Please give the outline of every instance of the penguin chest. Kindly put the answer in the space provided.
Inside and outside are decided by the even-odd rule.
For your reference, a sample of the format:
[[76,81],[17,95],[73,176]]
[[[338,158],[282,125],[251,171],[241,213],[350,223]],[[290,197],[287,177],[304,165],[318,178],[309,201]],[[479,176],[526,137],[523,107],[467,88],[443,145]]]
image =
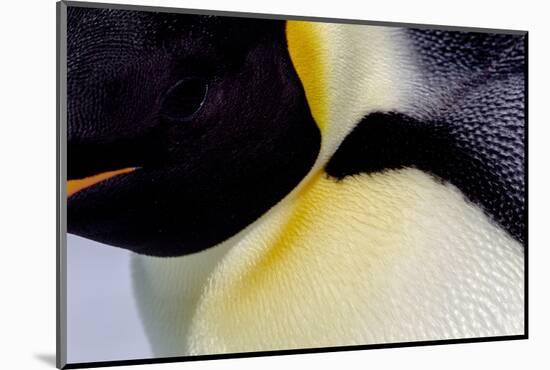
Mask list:
[[[323,174],[311,178],[299,192],[284,200],[236,238],[224,251],[201,281],[199,292],[186,309],[191,312],[187,321],[176,315],[158,315],[162,309],[148,311],[151,322],[172,321],[162,325],[184,333],[184,353],[197,354],[318,347],[516,334],[523,333],[523,250],[520,244],[494,223],[477,207],[469,203],[457,189],[417,170],[407,169],[368,175],[357,175],[337,182]],[[160,325],[152,324],[148,331],[160,331]],[[157,306],[162,306],[164,297],[157,297]]]

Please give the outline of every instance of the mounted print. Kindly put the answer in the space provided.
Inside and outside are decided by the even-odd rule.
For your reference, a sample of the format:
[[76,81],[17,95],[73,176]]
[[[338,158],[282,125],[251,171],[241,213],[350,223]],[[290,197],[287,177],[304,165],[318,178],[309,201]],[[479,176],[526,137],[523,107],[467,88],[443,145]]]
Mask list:
[[233,357],[526,338],[526,66],[527,32],[494,30],[86,3],[62,2],[58,4],[59,205],[58,296],[58,366],[65,368]]

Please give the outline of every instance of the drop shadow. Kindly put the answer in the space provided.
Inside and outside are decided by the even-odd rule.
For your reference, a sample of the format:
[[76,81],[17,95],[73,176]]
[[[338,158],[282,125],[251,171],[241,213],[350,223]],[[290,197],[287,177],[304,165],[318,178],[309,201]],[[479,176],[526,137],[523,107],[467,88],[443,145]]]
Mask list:
[[53,367],[56,367],[56,355],[54,354],[49,353],[45,354],[34,354],[34,357],[44,363]]

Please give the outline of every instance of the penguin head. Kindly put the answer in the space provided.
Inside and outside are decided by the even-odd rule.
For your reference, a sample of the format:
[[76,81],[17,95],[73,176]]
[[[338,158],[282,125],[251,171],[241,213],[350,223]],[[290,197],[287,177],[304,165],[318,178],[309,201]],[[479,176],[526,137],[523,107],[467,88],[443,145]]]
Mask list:
[[311,114],[305,94],[288,53],[284,21],[68,7],[67,79],[68,133],[68,232],[98,241],[152,256],[178,256],[200,251],[217,244],[235,234],[259,217],[291,191],[311,169],[319,153],[320,132]]

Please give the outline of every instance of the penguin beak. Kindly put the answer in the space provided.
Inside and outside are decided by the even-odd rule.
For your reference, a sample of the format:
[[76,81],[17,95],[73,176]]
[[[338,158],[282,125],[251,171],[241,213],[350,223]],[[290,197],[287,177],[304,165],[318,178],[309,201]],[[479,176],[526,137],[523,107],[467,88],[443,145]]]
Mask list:
[[67,183],[67,197],[71,196],[77,192],[90,187],[101,182],[118,175],[128,173],[133,171],[137,169],[136,167],[129,167],[121,169],[110,171],[105,172],[90,176],[80,179],[69,180]]

